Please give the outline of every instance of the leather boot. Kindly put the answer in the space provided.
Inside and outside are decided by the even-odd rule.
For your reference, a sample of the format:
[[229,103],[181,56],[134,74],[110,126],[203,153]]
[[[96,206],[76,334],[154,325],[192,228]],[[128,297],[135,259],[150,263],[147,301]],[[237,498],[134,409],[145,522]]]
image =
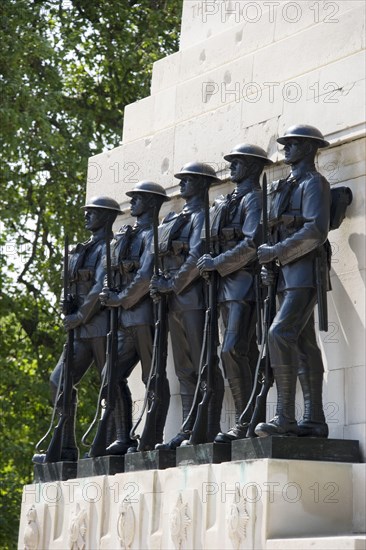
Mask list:
[[[179,447],[182,442],[189,439],[190,435],[190,430],[192,429],[196,415],[193,413],[190,420],[189,424],[185,427],[186,431],[180,432],[175,436],[167,443],[161,443],[156,445],[154,449],[161,450],[174,450]],[[191,409],[193,403],[194,395],[188,394],[181,394],[182,408],[182,418],[183,416],[182,424],[184,423],[188,416]]]
[[124,455],[130,447],[136,447],[138,443],[130,438],[130,432],[132,428],[132,399],[130,390],[126,381],[122,381],[119,385],[116,401],[115,414],[114,416],[116,429],[117,439],[107,447],[106,454],[115,455]]
[[298,373],[300,382],[302,389],[304,401],[304,414],[302,420],[298,422],[299,436],[304,437],[312,437],[327,438],[329,433],[328,426],[325,421],[323,409],[322,398],[323,370],[318,369],[308,368],[301,366]]
[[264,422],[257,425],[254,432],[260,437],[264,437],[272,435],[293,436],[297,436],[299,431],[295,417],[295,397],[296,391],[297,371],[295,367],[287,366],[277,366],[273,368],[277,391],[277,407],[275,417],[267,423]]
[[218,433],[215,439],[215,443],[229,443],[234,440],[243,439],[246,437],[248,426],[252,413],[252,407],[247,411],[246,418],[239,424],[239,418],[246,407],[251,393],[252,387],[251,372],[248,365],[247,377],[228,379],[230,389],[233,397],[235,410],[235,426],[225,433]]

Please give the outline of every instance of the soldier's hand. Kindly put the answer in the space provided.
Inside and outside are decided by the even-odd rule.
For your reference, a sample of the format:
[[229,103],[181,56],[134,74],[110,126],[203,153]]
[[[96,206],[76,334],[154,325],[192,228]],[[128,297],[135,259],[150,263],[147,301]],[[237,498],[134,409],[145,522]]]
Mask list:
[[154,275],[151,280],[150,283],[150,294],[153,299],[154,299],[154,295],[159,294],[168,294],[172,292],[173,291],[172,286],[172,280],[170,279],[166,279],[163,277],[161,277]]
[[111,291],[108,287],[104,287],[99,295],[99,298],[102,305],[110,307],[118,307],[120,304],[120,300],[117,292]]
[[78,316],[77,314],[71,314],[66,316],[65,317],[63,321],[63,322],[65,330],[68,331],[72,330],[81,325],[81,320]]
[[270,262],[274,260],[277,256],[275,246],[270,246],[266,244],[262,244],[264,245],[259,246],[257,251],[258,259],[260,264],[265,264]]
[[260,275],[261,277],[262,283],[266,286],[272,286],[275,282],[275,275],[273,271],[265,267],[263,267],[262,266]]
[[214,264],[214,260],[210,254],[204,254],[197,262],[197,266],[199,270],[201,275],[205,272],[210,271],[212,271],[216,269]]

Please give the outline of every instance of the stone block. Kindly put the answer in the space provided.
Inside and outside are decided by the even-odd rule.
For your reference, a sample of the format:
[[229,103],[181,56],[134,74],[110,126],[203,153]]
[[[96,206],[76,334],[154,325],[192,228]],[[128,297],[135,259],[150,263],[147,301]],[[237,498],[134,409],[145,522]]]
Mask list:
[[154,97],[155,101],[154,105],[153,122],[153,129],[155,133],[165,128],[171,127],[175,124],[176,120],[176,96],[177,90],[175,86],[174,86],[157,93]]
[[177,122],[199,116],[203,113],[217,109],[233,102],[240,103],[248,91],[246,85],[252,81],[252,75],[253,55],[247,55],[197,77],[182,82],[177,88],[177,101],[176,118]]
[[114,549],[122,546],[133,549],[144,548],[230,548],[235,547],[264,549],[268,539],[299,537],[317,537],[336,532],[344,536],[352,531],[352,505],[363,507],[360,492],[356,495],[352,488],[358,488],[364,478],[364,470],[355,470],[355,465],[330,462],[273,459],[262,459],[153,470],[134,472],[28,486],[24,488],[19,535],[19,548],[25,547],[30,526],[36,531],[38,547],[63,550],[75,543],[88,548]]
[[329,429],[329,437],[335,439],[343,437],[343,427],[345,423],[345,404],[344,400],[345,386],[345,370],[341,368],[336,368],[330,369],[325,360],[325,372],[323,388],[323,395],[324,413]]
[[149,96],[126,106],[124,110],[124,116],[123,133],[122,135],[123,143],[126,143],[142,137],[150,135],[153,133],[154,123],[154,116],[155,96]]
[[365,463],[366,457],[366,423],[359,423],[357,424],[348,425],[344,426],[344,437],[347,439],[355,439],[359,440],[362,459]]
[[34,477],[35,483],[40,483],[69,480],[77,477],[77,462],[65,462],[60,462],[40,464],[34,464]]
[[342,534],[352,532],[352,492],[350,488],[352,484],[352,464],[332,462],[317,462],[297,460],[270,460],[268,467],[268,481],[262,494],[262,498],[266,500],[266,538],[287,538],[309,536],[326,536],[332,533]]
[[311,537],[311,538],[304,537],[300,538],[272,539],[267,540],[266,550],[307,550],[311,548],[315,550],[364,550],[366,538],[361,535],[350,535],[348,536]]
[[[253,126],[259,123],[263,123],[276,117],[281,117],[283,113],[283,103],[282,88],[280,85],[269,83],[268,84],[264,83],[260,84],[254,81],[245,88],[242,88],[242,112],[241,116],[243,125],[247,127]],[[264,150],[268,150],[266,146]],[[275,146],[275,152],[277,149]]]
[[[174,169],[179,170],[186,162],[197,159],[210,164],[219,172],[227,167],[227,163],[223,159],[223,155],[229,151],[238,143],[242,141],[242,134],[240,117],[241,107],[240,103],[234,103],[231,104],[205,114],[192,120],[181,123],[176,126],[174,146]],[[215,136],[215,139],[208,139],[209,136]]]
[[[364,20],[362,9],[355,9],[344,13],[339,18],[339,23],[332,25],[316,25],[297,33],[258,51],[254,57],[253,80],[259,84],[266,82],[285,82],[296,78],[310,71],[351,55],[362,49],[362,40]],[[288,53],[293,51],[299,52],[294,63]],[[268,63],[268,55],[270,55],[271,63]]]
[[211,71],[220,66],[229,65],[232,61],[256,51],[269,44],[273,41],[274,25],[270,27],[266,24],[266,17],[261,17],[255,24],[248,21],[238,19],[238,24],[225,31],[206,40],[204,44],[199,44],[190,48],[184,49],[181,53],[181,68],[180,81],[183,82],[187,80]]
[[312,100],[315,102],[320,102],[326,105],[330,105],[333,103],[341,103],[343,97],[347,96],[352,90],[356,82],[363,80],[365,76],[364,59],[364,51],[359,51],[353,54],[349,55],[342,59],[339,59],[306,75],[307,80],[307,84],[304,88],[304,96],[308,100]]
[[231,460],[231,444],[226,444],[204,443],[205,444],[187,445],[178,447],[176,451],[176,466],[182,466],[204,464],[212,464],[216,463],[227,462]]
[[149,470],[164,469],[174,467],[176,463],[176,456],[175,451],[169,450],[153,450],[151,451],[145,451],[133,453],[127,453],[125,456],[125,471],[128,472],[144,470]]
[[77,464],[77,477],[80,478],[97,476],[104,475],[113,475],[117,473],[124,473],[124,456],[117,456],[107,455],[109,456],[104,456],[92,458],[88,458],[80,459]]
[[164,89],[174,85],[180,81],[181,52],[177,52],[155,62],[153,66],[151,88],[151,93],[152,95]]
[[327,364],[329,370],[336,368],[363,365],[365,360],[365,341],[364,337],[365,323],[364,292],[364,281],[361,273],[357,271],[343,274],[339,277],[334,274],[331,279],[333,289],[328,298],[329,319],[331,322],[329,333],[320,333],[322,340],[326,339],[329,344],[326,349]]
[[246,125],[245,117],[243,116],[241,120],[241,141],[256,144],[263,148],[268,154],[272,161],[276,162],[280,156],[278,148],[277,138],[279,135],[278,125],[279,121],[278,117],[271,118],[265,121],[254,124],[250,126]]
[[[340,130],[358,128],[362,126],[364,119],[364,105],[363,98],[365,94],[365,80],[360,80],[350,89],[340,94],[334,103],[324,104],[328,99],[326,95],[320,96],[319,101],[315,102],[311,99],[305,101],[297,99],[296,101],[284,101],[283,115],[281,119],[280,130],[281,132],[298,120],[314,124],[314,121],[321,121],[321,130],[324,135],[331,139],[332,134],[337,134]],[[300,90],[301,87],[297,80],[291,84],[296,94],[296,89]]]
[[362,179],[366,171],[366,162],[363,154],[366,145],[366,141],[365,137],[359,137],[355,139],[350,136],[350,141],[340,145],[335,140],[330,147],[319,151],[317,158],[319,169],[325,176],[331,185],[349,185],[354,180],[352,188],[354,199],[351,205],[347,211],[347,217],[352,217],[356,216],[363,217],[363,208]]
[[[167,188],[169,188],[173,179],[174,145],[175,128],[168,128],[150,136],[130,142],[125,144],[123,149],[124,153],[124,162],[126,166],[129,166],[131,171],[134,167],[134,172],[128,176],[131,183],[133,179],[139,180],[148,179],[155,181]],[[130,188],[127,184],[120,187],[120,192],[125,192]]]
[[309,460],[339,462],[360,462],[360,454],[358,441],[340,440],[317,438],[285,437],[276,436],[271,436],[262,438],[254,438],[238,440],[232,442],[232,460],[249,460],[265,458],[269,458],[299,460]]
[[121,146],[113,149],[113,150],[102,153],[89,158],[88,164],[87,181],[87,198],[100,194],[104,194],[113,198],[120,202],[124,187],[129,186],[132,182],[133,167],[126,164],[124,160],[123,147]]
[[366,485],[366,464],[354,464],[352,469],[353,479],[353,509],[354,513],[353,524],[353,533],[366,533],[366,497],[364,489]]
[[366,386],[365,371],[365,364],[345,369],[345,392],[346,414],[346,424],[348,425],[353,424],[366,423],[365,391]]
[[183,9],[180,46],[182,51],[187,47],[205,40],[211,36],[219,34],[221,31],[233,26],[237,23],[237,17],[240,16],[240,6],[235,10],[230,13],[231,9],[230,4],[221,0],[218,2],[209,2],[198,0],[194,2],[183,2]]

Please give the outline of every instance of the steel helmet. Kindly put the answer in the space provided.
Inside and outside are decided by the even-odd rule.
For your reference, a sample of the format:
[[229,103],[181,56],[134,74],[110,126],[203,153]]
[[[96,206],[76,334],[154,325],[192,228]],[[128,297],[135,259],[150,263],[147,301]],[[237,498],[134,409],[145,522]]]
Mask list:
[[118,212],[119,214],[123,214],[117,201],[109,197],[105,196],[95,196],[86,201],[85,206],[80,207],[84,209],[90,208],[94,208],[110,210]]
[[132,197],[136,193],[147,193],[160,196],[163,200],[163,202],[171,200],[169,199],[171,198],[167,196],[164,188],[159,184],[146,180],[144,180],[137,183],[134,188],[126,192],[126,195]]
[[209,164],[195,161],[193,162],[187,163],[183,166],[179,172],[173,175],[178,179],[183,179],[184,175],[188,175],[203,176],[209,178],[213,182],[215,181],[221,183],[221,181],[216,175],[215,171]]
[[286,130],[283,136],[278,138],[277,142],[284,145],[287,139],[292,138],[304,138],[314,140],[317,142],[319,148],[323,148],[329,146],[329,142],[325,140],[323,134],[315,127],[310,125],[302,124],[292,126]]
[[267,153],[260,147],[255,145],[249,144],[238,144],[231,150],[229,154],[224,155],[224,159],[230,162],[235,158],[238,158],[246,156],[257,158],[261,159],[261,160],[265,161],[265,164],[272,164],[272,161],[267,157]]

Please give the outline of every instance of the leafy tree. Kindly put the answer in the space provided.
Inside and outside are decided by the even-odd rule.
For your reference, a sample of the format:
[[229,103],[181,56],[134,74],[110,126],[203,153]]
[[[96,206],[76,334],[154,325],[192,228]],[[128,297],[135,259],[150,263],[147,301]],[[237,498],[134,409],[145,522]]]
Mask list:
[[[1,233],[0,237],[2,282],[0,305],[2,342],[0,353],[1,371],[0,383],[2,460],[0,465],[2,506],[0,525],[0,548],[12,548],[16,546],[22,485],[32,481],[31,459],[35,443],[46,430],[51,413],[48,390],[48,377],[59,356],[64,340],[57,306],[61,283],[62,243],[66,232],[77,241],[86,239],[79,207],[84,203],[87,161],[89,157],[118,144],[123,123],[124,106],[149,94],[152,63],[177,49],[182,0],[56,0],[2,0],[0,36],[1,149]],[[78,425],[86,428],[94,412],[98,381],[95,373],[89,372],[87,385],[82,382]],[[95,392],[85,390],[94,385]]]

